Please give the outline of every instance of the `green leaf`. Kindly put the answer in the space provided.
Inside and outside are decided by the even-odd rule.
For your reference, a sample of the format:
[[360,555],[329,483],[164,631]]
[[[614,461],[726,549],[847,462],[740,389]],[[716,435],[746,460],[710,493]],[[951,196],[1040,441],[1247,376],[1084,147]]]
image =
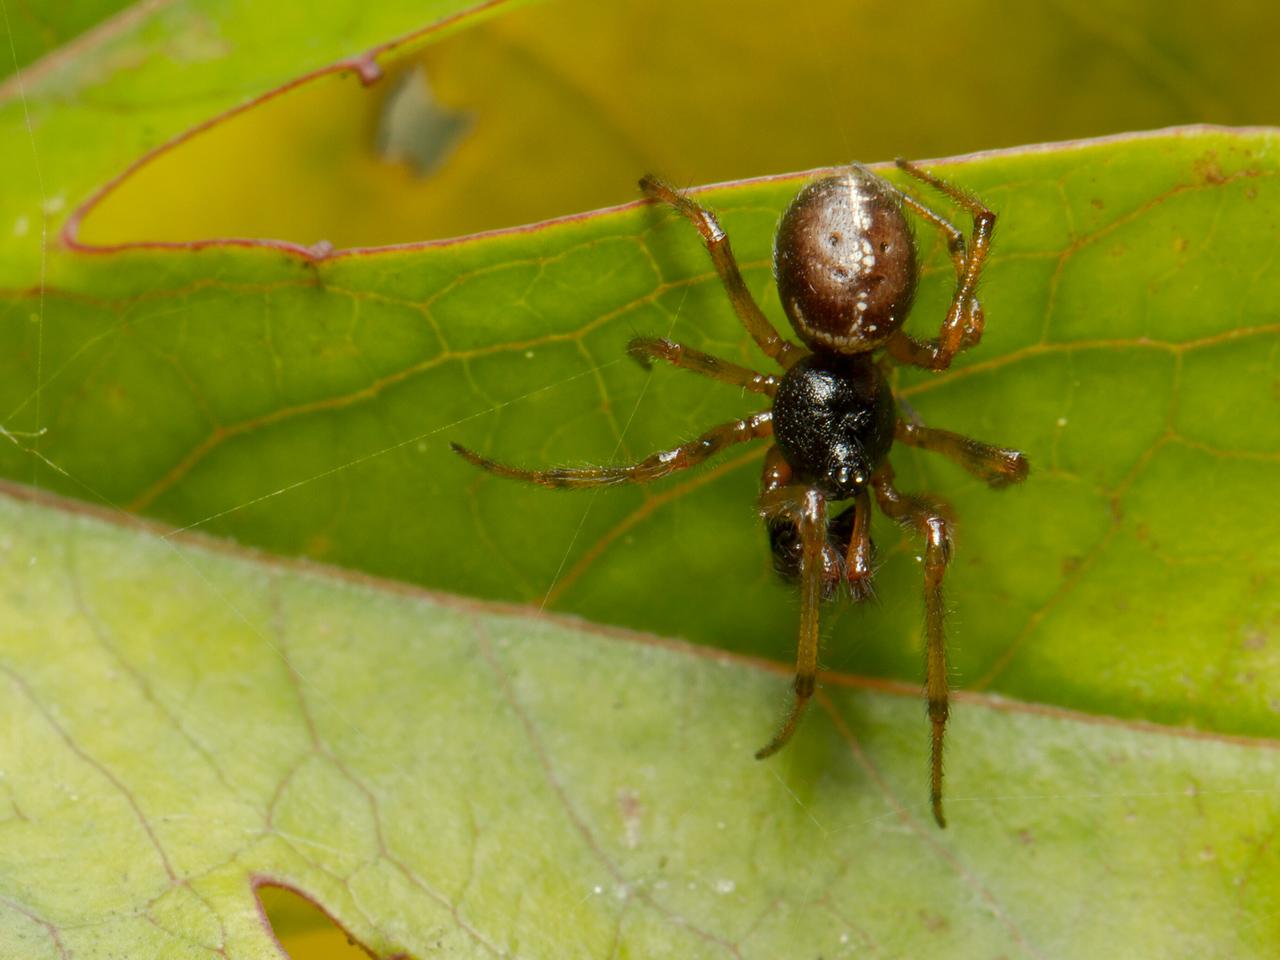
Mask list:
[[[913,540],[881,524],[877,603],[826,610],[825,697],[786,754],[765,765],[750,761],[785,705],[796,601],[774,578],[753,508],[759,450],[659,486],[577,495],[527,489],[477,474],[446,451],[454,438],[518,463],[598,462],[638,455],[753,408],[751,399],[667,368],[644,374],[622,350],[634,333],[666,334],[743,363],[759,364],[687,224],[658,209],[631,207],[484,237],[329,257],[318,243],[375,244],[513,223],[634,197],[633,178],[650,165],[683,183],[899,153],[942,152],[1074,132],[1059,73],[987,90],[985,67],[1016,66],[1033,46],[1078,66],[1101,50],[1084,6],[1033,34],[998,4],[913,21],[912,44],[891,16],[830,22],[817,47],[788,43],[768,20],[702,11],[673,33],[659,17],[558,7],[538,35],[534,7],[446,40],[452,21],[424,31],[422,54],[369,49],[462,8],[454,2],[360,4],[336,19],[304,6],[153,9],[0,87],[1,169],[0,475],[111,508],[110,524],[16,486],[0,502],[7,589],[0,597],[0,710],[12,735],[0,751],[0,954],[275,957],[251,894],[255,876],[297,885],[380,953],[663,956],[950,955],[1270,955],[1280,937],[1273,856],[1280,516],[1268,508],[1280,461],[1275,131],[1204,128],[971,157],[939,168],[1001,211],[996,250],[982,290],[988,336],[946,376],[901,372],[899,393],[926,422],[1028,450],[1035,469],[1025,487],[994,494],[937,460],[895,450],[902,486],[946,495],[961,517],[947,631],[961,695],[949,742],[949,832],[924,827],[926,731],[919,700],[920,573]],[[1071,93],[1105,129],[1141,117],[1256,117],[1275,63],[1268,30],[1252,28],[1225,54],[1153,3],[1107,36],[1155,38],[1125,70],[1079,70]],[[441,108],[481,117],[438,174],[420,179],[370,154],[388,87],[425,62]],[[772,225],[803,175],[710,190],[759,301],[780,321],[768,271]],[[658,57],[671,96],[644,99],[654,74],[618,55],[642,29],[678,34],[711,71],[694,75]],[[840,121],[871,61],[847,55],[849,36],[905,73],[893,104]],[[948,266],[925,232],[929,268],[912,329],[928,334],[946,306]],[[1230,102],[1182,63],[1185,51],[1232,60],[1251,94]],[[742,77],[743,107],[709,109],[693,93],[780,48],[779,66]],[[252,558],[118,521],[129,510],[262,549]],[[149,149],[241,103],[250,108],[156,155],[86,207],[93,193]],[[588,90],[610,64],[602,134],[581,104],[553,112],[557,89]],[[1182,100],[1172,113],[1136,111],[1133,78],[1149,68]],[[283,237],[293,247],[254,243],[100,249],[224,235]],[[959,73],[938,51],[982,42],[983,57]],[[325,560],[349,572],[296,570],[291,556]],[[492,101],[456,99],[499,75]],[[535,149],[509,138],[536,116]],[[732,59],[707,55],[726,34],[739,45]],[[295,92],[252,101],[312,69]],[[537,65],[570,61],[567,82]],[[364,89],[374,61],[389,79]]]
[[[750,760],[784,694],[781,672],[642,635],[294,567],[38,504],[2,498],[5,656],[0,664],[0,721],[8,732],[0,783],[0,945],[10,957],[277,957],[256,906],[251,883],[269,880],[307,891],[377,955],[450,956],[802,956],[1264,956],[1275,942],[1280,869],[1265,847],[1280,818],[1275,741],[1236,742],[968,696],[957,707],[949,759],[952,829],[938,833],[927,815],[922,714],[915,695],[847,686],[835,677],[796,744],[773,764]],[[50,856],[74,843],[83,857]]]
[[39,6],[23,3],[11,12],[7,5],[3,10],[2,21],[6,29],[9,56],[0,56],[0,78],[9,78],[10,82],[20,69],[40,57],[53,51],[109,18],[127,5],[125,0],[83,0],[72,4],[51,4]]
[[[77,293],[56,284],[43,291],[44,324],[11,314],[3,388],[12,428],[35,429],[36,375],[42,376],[40,453],[59,467],[37,474],[40,484],[151,514],[263,547],[464,594],[525,602],[785,660],[794,634],[794,599],[772,576],[763,534],[751,515],[760,449],[730,452],[719,466],[648,487],[581,495],[524,487],[478,474],[447,450],[452,439],[523,464],[629,459],[756,407],[734,391],[665,368],[646,374],[625,358],[625,342],[637,332],[668,335],[743,363],[757,363],[689,225],[660,210],[632,208],[466,242],[307,261],[269,249],[209,249],[173,257],[142,250],[75,263]],[[965,684],[1049,703],[1259,736],[1275,730],[1276,690],[1261,679],[1275,663],[1279,518],[1249,507],[1277,482],[1276,282],[1253,252],[1276,247],[1274,135],[1201,130],[986,157],[947,169],[1001,212],[998,243],[983,290],[989,331],[983,343],[945,376],[902,372],[900,393],[926,422],[1028,451],[1034,476],[1023,488],[995,494],[942,462],[904,450],[893,455],[904,486],[948,496],[961,519],[956,563],[949,577],[956,676]],[[912,539],[880,525],[879,603],[832,612],[827,665],[911,681],[919,678],[920,572]],[[772,223],[801,179],[785,178],[712,193],[759,300],[777,318],[767,265]],[[919,333],[944,311],[948,268],[937,243],[913,323]],[[2,462],[9,475],[30,478],[33,460],[13,445]]]

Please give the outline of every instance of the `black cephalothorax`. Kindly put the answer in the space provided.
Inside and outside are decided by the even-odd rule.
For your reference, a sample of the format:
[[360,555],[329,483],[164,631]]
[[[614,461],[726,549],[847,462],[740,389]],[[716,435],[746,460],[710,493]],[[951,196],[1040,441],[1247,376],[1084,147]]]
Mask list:
[[884,461],[893,442],[896,419],[894,397],[880,369],[867,353],[850,355],[816,354],[801,359],[785,373],[775,395],[772,411],[775,440],[797,481],[814,484],[830,500],[852,499]]

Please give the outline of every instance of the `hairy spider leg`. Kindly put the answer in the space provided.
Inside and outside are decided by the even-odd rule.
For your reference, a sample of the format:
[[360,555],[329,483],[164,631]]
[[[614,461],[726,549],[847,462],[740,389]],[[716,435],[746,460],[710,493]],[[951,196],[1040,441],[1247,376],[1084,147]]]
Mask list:
[[646,369],[650,369],[652,358],[660,359],[673,365],[746,390],[771,397],[775,394],[781,378],[760,373],[664,338],[636,337],[628,345],[628,353]]
[[667,183],[649,174],[638,181],[642,191],[651,199],[669,204],[693,224],[701,236],[734,309],[746,329],[764,353],[787,369],[808,351],[782,337],[768,320],[755,302],[744,282],[726,234],[713,213]]
[[[923,214],[948,235],[949,246],[958,271],[958,286],[968,283],[970,295],[975,288],[989,250],[991,236],[995,228],[996,214],[974,195],[934,176],[911,162],[899,158],[894,162],[904,172],[943,194],[959,207],[969,212],[973,218],[974,228],[973,236],[966,242],[962,232],[948,221],[914,198],[909,198],[914,208],[927,212]],[[952,310],[957,309],[957,304],[953,303]],[[958,309],[965,309],[962,303]]]
[[[973,217],[973,231],[968,240],[962,270],[958,270],[956,290],[946,316],[941,324],[938,339],[921,342],[898,329],[887,342],[886,346],[891,355],[900,362],[934,370],[945,370],[959,351],[977,343],[980,338],[984,322],[981,309],[975,301],[974,293],[987,257],[997,215],[970,194],[933,176],[908,161],[899,158],[896,163],[904,172],[944,194]],[[952,236],[941,224],[947,221],[930,211],[926,218]],[[917,201],[908,204],[918,212],[925,206]]]
[[[847,585],[851,598],[856,602],[872,596],[871,566],[872,546],[869,536],[869,495],[864,495],[861,515],[857,501],[837,515],[828,519],[822,559],[822,597],[824,601],[834,598],[841,584]],[[775,572],[785,580],[799,583],[802,546],[795,523],[787,517],[766,521]],[[761,480],[762,495],[792,483],[793,472],[777,445],[771,445],[766,453]]]
[[794,701],[790,712],[772,740],[755,754],[756,759],[765,759],[786,745],[792,736],[815,689],[819,638],[819,610],[822,597],[823,553],[826,542],[827,511],[825,498],[815,488],[801,484],[791,484],[762,492],[759,501],[760,512],[766,520],[787,518],[794,522],[801,537],[802,549],[800,580],[801,609],[797,645]]
[[958,282],[963,275],[967,260],[967,245],[963,232],[943,216],[910,194],[902,190],[897,190],[902,202],[910,208],[913,212],[939,230],[946,237],[948,252],[954,262]]
[[[898,189],[898,193],[904,204],[918,216],[939,230],[946,239],[948,251],[953,261],[957,285],[961,282],[967,268],[968,254],[964,234],[947,219],[910,194]],[[981,305],[976,296],[971,298],[965,308],[964,323],[964,335],[961,342],[960,350],[974,346],[980,341],[984,325],[984,317]]]
[[746,418],[719,425],[707,431],[696,439],[672,449],[655,453],[634,464],[614,467],[554,468],[543,470],[525,470],[491,460],[456,443],[451,444],[452,449],[469,462],[491,473],[552,488],[583,488],[628,483],[646,483],[699,464],[729,446],[771,436],[773,431],[771,411],[765,411]]
[[912,526],[925,538],[924,581],[926,659],[926,696],[931,727],[931,802],[934,818],[940,827],[946,826],[942,808],[943,744],[945,728],[949,714],[949,701],[946,650],[943,629],[943,578],[951,557],[951,528],[942,503],[929,498],[902,494],[893,487],[893,469],[886,463],[871,479],[880,509],[890,518],[905,526]]
[[771,444],[766,452],[761,480],[761,486],[762,494],[775,491],[792,482],[793,470],[776,444]]
[[[928,222],[942,233],[946,239],[948,251],[956,270],[957,284],[961,280],[967,267],[968,249],[965,236],[951,221],[908,192],[891,183],[890,187],[896,192],[902,201],[906,205],[917,215]],[[911,176],[924,180],[920,171],[908,162],[900,160],[896,164]],[[932,178],[924,181],[933,185]]]
[[896,423],[895,439],[908,445],[943,455],[992,487],[999,488],[1023,481],[1029,473],[1029,460],[1019,451],[993,446],[953,432],[924,426],[900,419]]

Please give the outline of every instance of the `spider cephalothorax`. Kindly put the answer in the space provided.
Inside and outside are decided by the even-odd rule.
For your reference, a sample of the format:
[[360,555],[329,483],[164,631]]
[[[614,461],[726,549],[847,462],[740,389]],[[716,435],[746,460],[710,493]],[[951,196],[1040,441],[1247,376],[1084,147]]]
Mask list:
[[[898,492],[887,456],[895,440],[947,456],[994,488],[1021,481],[1029,470],[1024,455],[901,418],[876,350],[883,348],[895,362],[943,370],[958,352],[979,342],[985,317],[974,293],[987,253],[996,216],[977,199],[901,160],[900,169],[944,194],[974,218],[969,238],[922,202],[858,164],[805,186],[782,216],[775,240],[775,275],[783,309],[807,350],[782,338],[748,293],[723,230],[712,213],[656,177],[643,178],[640,186],[650,198],[670,204],[698,228],[738,316],[761,350],[784,369],[781,377],[751,370],[665,339],[636,338],[628,350],[646,366],[655,358],[771,398],[770,409],[712,428],[693,441],[626,466],[527,470],[501,464],[454,444],[454,449],[470,462],[494,473],[551,487],[582,487],[654,480],[700,463],[731,444],[773,438],[765,457],[758,511],[766,523],[775,570],[800,586],[801,608],[793,708],[772,740],[755,755],[767,758],[787,743],[815,689],[819,605],[845,587],[854,600],[869,596],[873,569],[869,519],[872,497],[886,516],[921,533],[924,540],[926,691],[931,729],[931,803],[938,825],[945,825],[941,803],[943,735],[949,712],[941,584],[952,551],[949,512],[938,499]],[[903,207],[944,233],[956,272],[956,290],[936,339],[920,341],[901,331],[914,296],[917,276],[916,246]],[[832,518],[827,506],[838,501],[851,504]]]
[[830,500],[848,500],[867,484],[893,444],[896,415],[892,392],[880,369],[867,353],[844,355],[823,353],[806,356],[790,366],[778,387],[772,409],[775,440],[797,480],[815,485]]

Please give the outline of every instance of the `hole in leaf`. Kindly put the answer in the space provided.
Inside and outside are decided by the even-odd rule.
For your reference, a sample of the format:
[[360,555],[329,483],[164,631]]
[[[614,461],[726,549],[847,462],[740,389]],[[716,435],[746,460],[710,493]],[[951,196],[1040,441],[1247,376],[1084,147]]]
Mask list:
[[272,238],[305,246],[326,245],[339,248],[423,240],[473,226],[453,195],[456,163],[472,135],[474,113],[456,105],[456,90],[440,91],[418,61],[381,65],[388,75],[366,87],[354,71],[319,77],[222,120],[167,149],[128,175],[85,213],[78,236],[84,243],[192,242],[217,238]]
[[269,883],[262,883],[254,887],[264,915],[281,946],[291,960],[369,960],[371,954],[361,946],[317,904],[293,889]]
[[[459,28],[380,55],[363,83],[355,68],[314,77],[229,116],[150,156],[84,211],[76,236],[83,244],[105,246],[136,243],[191,243],[227,238],[280,240],[319,251],[433,240],[515,225],[637,199],[636,177],[657,164],[643,137],[628,132],[635,115],[665,117],[669,111],[636,106],[630,84],[605,106],[592,103],[621,43],[629,50],[632,31],[614,29],[574,48],[578,59],[590,46],[595,73],[568,80],[561,76],[559,37],[573,20],[538,7],[503,15],[501,24],[469,18]],[[582,13],[596,0],[573,0],[569,7]]]

